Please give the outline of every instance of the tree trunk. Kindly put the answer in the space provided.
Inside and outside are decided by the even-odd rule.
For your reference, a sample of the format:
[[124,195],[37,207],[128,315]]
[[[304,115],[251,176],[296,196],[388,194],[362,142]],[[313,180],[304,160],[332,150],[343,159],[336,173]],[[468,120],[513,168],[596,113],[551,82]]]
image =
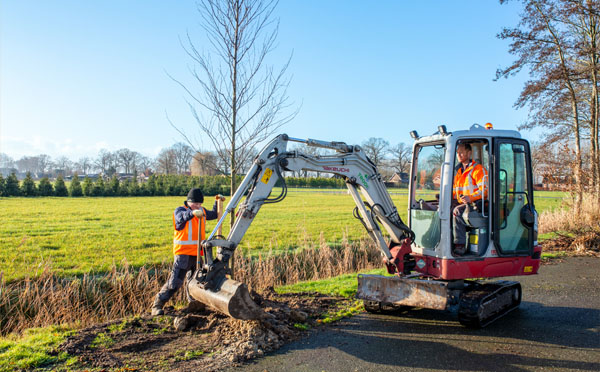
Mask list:
[[597,75],[594,64],[592,66],[592,95],[590,105],[590,140],[591,154],[590,159],[592,171],[592,176],[590,182],[590,190],[595,192],[596,196],[596,204],[600,207],[600,172],[598,140],[598,119],[599,115],[598,110],[598,98]]
[[[237,168],[236,149],[237,114],[238,112],[237,90],[238,58],[240,30],[239,28],[241,20],[240,19],[240,4],[236,3],[234,7],[235,16],[236,20],[235,24],[232,63],[232,99],[231,146],[231,159],[230,157],[231,179],[230,183],[231,191],[231,198],[235,193],[237,188],[236,183]],[[230,260],[231,278],[234,279],[234,275],[235,267],[234,262],[235,260],[234,251],[231,256]],[[233,228],[235,221],[235,212],[230,212],[230,227]]]
[[571,89],[572,107],[574,123],[575,145],[576,149],[575,150],[576,159],[575,160],[575,186],[576,192],[575,203],[574,207],[578,216],[580,215],[581,211],[583,196],[583,178],[581,146],[580,131],[580,126],[578,112],[577,102],[575,92]]
[[591,66],[592,93],[591,102],[590,132],[591,147],[592,179],[591,189],[596,195],[596,205],[600,208],[600,154],[598,133],[599,129],[599,120],[600,114],[598,84],[598,76],[597,72],[598,66],[598,53],[596,52],[598,45],[598,41],[596,37],[597,33],[597,26],[596,15],[590,15],[589,20],[590,28],[589,32],[590,38],[590,44],[592,52],[590,58]]

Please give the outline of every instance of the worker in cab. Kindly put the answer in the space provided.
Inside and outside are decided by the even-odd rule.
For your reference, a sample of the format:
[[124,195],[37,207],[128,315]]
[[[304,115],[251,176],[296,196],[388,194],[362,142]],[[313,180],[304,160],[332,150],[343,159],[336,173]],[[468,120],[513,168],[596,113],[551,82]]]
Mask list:
[[[216,200],[212,210],[206,210],[202,205],[204,198],[202,191],[198,188],[192,188],[189,192],[183,206],[176,208],[172,216],[173,228],[173,243],[174,263],[168,279],[155,298],[151,311],[152,315],[164,315],[163,307],[168,300],[171,299],[176,292],[183,284],[186,276],[191,276],[196,268],[198,245],[198,239],[205,240],[205,226],[206,220],[212,220],[218,217]],[[188,302],[192,302],[193,298],[187,293]],[[215,199],[224,199],[221,195],[217,195]]]
[[471,159],[472,149],[470,143],[462,143],[457,145],[457,159],[458,163],[456,170],[453,186],[453,198],[452,202],[453,210],[453,239],[454,245],[453,254],[460,256],[466,254],[466,230],[467,226],[476,228],[483,227],[483,220],[482,213],[484,205],[483,201],[487,198],[487,188],[485,183],[488,179],[486,169],[480,164]]

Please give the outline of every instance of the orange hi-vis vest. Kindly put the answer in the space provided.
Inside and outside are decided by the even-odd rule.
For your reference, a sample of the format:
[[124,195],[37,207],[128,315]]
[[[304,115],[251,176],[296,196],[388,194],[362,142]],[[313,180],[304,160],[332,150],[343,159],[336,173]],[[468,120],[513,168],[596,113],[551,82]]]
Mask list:
[[455,177],[453,187],[453,198],[460,201],[459,196],[470,196],[472,202],[479,200],[483,197],[487,198],[487,185],[486,187],[487,172],[483,166],[472,160],[463,173],[462,165],[458,170]]
[[179,231],[175,229],[176,224],[175,221],[175,214],[172,215],[174,232],[173,245],[173,251],[174,255],[184,255],[197,256],[198,242],[198,226],[200,223],[200,240],[205,240],[205,224],[206,218],[204,214],[200,220],[196,217],[194,217],[186,223],[184,228]]

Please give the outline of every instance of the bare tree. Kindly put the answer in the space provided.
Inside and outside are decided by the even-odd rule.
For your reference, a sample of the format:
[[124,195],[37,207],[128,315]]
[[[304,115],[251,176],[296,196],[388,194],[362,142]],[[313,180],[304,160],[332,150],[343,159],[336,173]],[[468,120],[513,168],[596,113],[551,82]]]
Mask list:
[[79,175],[83,176],[89,173],[93,164],[91,158],[87,157],[83,157],[79,159],[75,165],[75,167]]
[[388,151],[389,145],[387,141],[382,138],[377,138],[371,137],[362,144],[361,146],[365,152],[368,158],[377,166],[381,165],[384,158]]
[[188,145],[184,143],[180,142],[175,144],[170,148],[174,151],[176,169],[178,174],[183,174],[189,171],[191,162],[194,155],[194,150]]
[[14,163],[18,168],[22,172],[30,172],[36,174],[40,174],[46,172],[50,166],[51,162],[49,155],[42,154],[37,156],[24,156],[18,160]]
[[169,174],[176,174],[177,170],[175,151],[171,148],[167,148],[162,150],[157,157],[156,162],[156,169],[158,173]]
[[73,163],[71,160],[64,156],[62,156],[55,160],[54,163],[56,168],[61,171],[63,175],[70,175],[73,169]]
[[389,151],[391,158],[389,163],[394,172],[399,173],[408,173],[411,161],[411,157],[412,151],[411,147],[404,143],[400,143],[395,146],[389,149]]
[[52,161],[50,156],[46,154],[42,154],[37,156],[38,160],[38,164],[39,170],[40,172],[44,173],[49,171],[52,164]]
[[0,168],[14,168],[16,165],[14,159],[4,153],[0,153]]
[[21,173],[22,172],[35,172],[37,166],[34,162],[34,158],[30,156],[23,156],[15,162],[15,164]]
[[[288,115],[283,113],[291,106],[288,100],[287,91],[290,80],[285,76],[290,60],[278,71],[266,64],[266,57],[273,50],[278,31],[278,23],[272,19],[277,0],[201,0],[198,5],[198,10],[203,21],[203,25],[212,47],[212,53],[200,52],[188,34],[184,49],[196,65],[192,70],[193,79],[200,85],[198,91],[174,79],[189,95],[188,103],[193,116],[200,128],[211,141],[221,159],[228,162],[231,173],[231,190],[232,194],[237,190],[236,176],[256,145],[268,138],[280,127],[291,120],[296,115],[297,110]],[[231,214],[231,225],[235,215]],[[189,143],[185,134],[180,131]]]
[[116,168],[115,163],[115,158],[113,154],[105,149],[101,149],[96,159],[95,163],[94,163],[96,167],[102,174],[107,175],[110,173],[111,168]]
[[114,156],[115,155],[118,166],[122,167],[125,173],[129,174],[132,173],[135,168],[135,164],[138,157],[139,157],[139,153],[130,150],[126,148],[124,148],[115,152]]
[[214,153],[210,152],[197,152],[194,156],[190,167],[192,175],[203,176],[207,175],[212,176],[221,173],[218,168],[218,157]]
[[139,173],[143,173],[146,175],[152,174],[151,173],[153,166],[153,160],[148,157],[140,154],[140,155],[137,162],[136,163],[136,168],[135,170]]
[[[549,127],[551,135],[556,138],[562,134],[568,134],[567,138],[573,138],[575,147],[575,156],[574,170],[577,188],[576,209],[581,210],[583,187],[583,162],[581,142],[582,137],[581,108],[582,103],[577,87],[577,81],[581,78],[575,64],[573,51],[577,48],[572,34],[566,27],[565,1],[555,0],[521,0],[525,6],[518,28],[506,28],[497,37],[512,40],[510,52],[519,58],[509,67],[497,71],[497,78],[512,76],[527,67],[531,79],[526,83],[516,104],[517,107],[529,106],[531,113],[527,123],[520,129],[541,126]],[[499,0],[502,4],[508,0]]]
[[569,0],[564,3],[564,18],[568,30],[573,34],[575,49],[576,69],[584,78],[578,81],[583,87],[582,97],[586,96],[587,116],[586,120],[588,127],[590,149],[587,164],[591,165],[590,169],[591,175],[590,180],[596,199],[597,204],[600,205],[600,145],[599,141],[600,107],[599,77],[600,69],[600,0]]

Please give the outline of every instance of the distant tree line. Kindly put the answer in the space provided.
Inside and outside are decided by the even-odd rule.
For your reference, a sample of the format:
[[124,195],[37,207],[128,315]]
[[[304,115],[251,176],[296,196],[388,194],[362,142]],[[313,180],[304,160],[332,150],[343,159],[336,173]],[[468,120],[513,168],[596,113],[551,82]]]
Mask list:
[[[37,182],[33,180],[30,173],[20,182],[14,173],[5,178],[0,175],[0,197],[14,196],[33,197],[47,196],[70,197],[148,196],[185,196],[191,188],[198,187],[202,189],[205,195],[214,195],[219,194],[230,195],[230,180],[228,176],[199,176],[177,175],[151,175],[146,182],[138,182],[135,177],[121,181],[114,175],[109,179],[98,177],[95,181],[88,177],[81,179],[76,173],[70,182],[66,182],[60,174],[53,183],[46,176]],[[286,177],[286,184],[290,187],[335,188],[344,188],[345,184],[342,179],[334,178],[308,178]],[[239,181],[243,178],[238,175]]]
[[202,168],[199,172],[213,175],[218,174],[227,174],[228,169],[226,164],[221,164],[216,156],[209,152],[198,152],[188,145],[183,143],[177,143],[170,147],[162,149],[155,158],[150,158],[130,149],[124,148],[113,152],[102,149],[95,158],[83,157],[75,161],[63,156],[53,160],[50,156],[43,154],[32,156],[24,156],[17,160],[4,153],[0,153],[0,169],[5,177],[13,172],[17,173],[18,178],[23,178],[23,174],[29,172],[34,179],[40,179],[45,176],[53,180],[59,176],[67,178],[77,174],[81,176],[89,174],[98,174],[109,178],[116,174],[122,173],[127,174],[144,174],[148,176],[152,174],[163,174],[168,175],[189,174],[191,165],[195,158]]
[[36,183],[29,172],[21,182],[13,172],[11,175],[5,178],[0,175],[0,196],[22,196],[26,197],[43,196],[77,197],[124,196],[186,196],[191,187],[200,187],[206,195],[229,194],[229,178],[224,176],[198,176],[176,175],[151,175],[146,182],[138,182],[136,178],[126,179],[121,181],[115,176],[106,180],[101,177],[94,180],[88,177],[80,179],[76,173],[70,182],[66,182],[60,174],[53,183],[46,176]]

